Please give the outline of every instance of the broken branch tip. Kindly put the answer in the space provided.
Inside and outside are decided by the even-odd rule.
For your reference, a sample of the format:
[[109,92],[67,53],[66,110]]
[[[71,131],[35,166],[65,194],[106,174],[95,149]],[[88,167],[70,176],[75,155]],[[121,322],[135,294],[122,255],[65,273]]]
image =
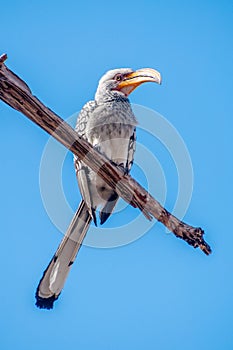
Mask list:
[[7,58],[7,54],[5,53],[1,55],[0,58],[0,64],[4,63],[4,62]]

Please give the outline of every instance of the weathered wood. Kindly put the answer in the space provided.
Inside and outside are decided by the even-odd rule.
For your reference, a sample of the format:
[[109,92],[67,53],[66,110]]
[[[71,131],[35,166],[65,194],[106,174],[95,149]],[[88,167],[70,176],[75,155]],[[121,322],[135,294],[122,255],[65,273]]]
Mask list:
[[51,135],[81,159],[87,165],[106,181],[106,183],[114,189],[118,195],[133,206],[139,208],[150,221],[153,217],[162,223],[172,232],[178,237],[184,240],[195,248],[198,247],[207,255],[211,253],[211,247],[203,240],[204,231],[200,228],[196,228],[186,224],[175,217],[171,214],[129,175],[124,175],[122,171],[96,150],[87,142],[77,135],[76,131],[34,96],[26,83],[5,66],[4,62],[7,56],[3,54],[0,58],[0,98],[14,109],[18,110]]

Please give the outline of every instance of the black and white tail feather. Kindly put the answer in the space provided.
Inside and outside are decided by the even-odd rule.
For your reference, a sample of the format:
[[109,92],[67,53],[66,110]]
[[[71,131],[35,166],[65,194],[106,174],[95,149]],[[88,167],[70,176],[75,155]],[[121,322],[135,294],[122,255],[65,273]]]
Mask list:
[[78,209],[75,214],[67,231],[55,254],[51,260],[40,281],[36,291],[36,306],[40,308],[49,309],[53,308],[53,303],[59,296],[63,288],[71,267],[80,248],[84,239],[88,229],[91,222],[91,217],[84,201],[82,200]]

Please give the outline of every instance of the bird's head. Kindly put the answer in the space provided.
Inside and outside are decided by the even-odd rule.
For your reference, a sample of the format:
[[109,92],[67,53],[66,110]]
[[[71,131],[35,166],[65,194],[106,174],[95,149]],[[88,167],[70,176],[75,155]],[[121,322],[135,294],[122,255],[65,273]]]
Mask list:
[[122,68],[120,69],[116,69],[108,71],[100,80],[98,86],[95,97],[96,100],[104,100],[106,96],[106,98],[116,97],[119,96],[123,96],[127,98],[130,93],[136,88],[143,83],[148,82],[155,82],[161,85],[161,76],[159,72],[155,70],[150,68],[146,68],[140,69],[135,71],[129,68]]

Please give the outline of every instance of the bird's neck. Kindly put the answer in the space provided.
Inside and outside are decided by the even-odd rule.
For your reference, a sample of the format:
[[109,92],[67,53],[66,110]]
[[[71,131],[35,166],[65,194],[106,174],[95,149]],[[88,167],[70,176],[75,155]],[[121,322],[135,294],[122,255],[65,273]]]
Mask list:
[[105,92],[103,93],[98,93],[98,90],[95,96],[95,99],[98,105],[108,103],[113,103],[117,102],[126,103],[130,103],[128,98],[123,94],[122,94],[117,91],[113,91],[105,90]]

